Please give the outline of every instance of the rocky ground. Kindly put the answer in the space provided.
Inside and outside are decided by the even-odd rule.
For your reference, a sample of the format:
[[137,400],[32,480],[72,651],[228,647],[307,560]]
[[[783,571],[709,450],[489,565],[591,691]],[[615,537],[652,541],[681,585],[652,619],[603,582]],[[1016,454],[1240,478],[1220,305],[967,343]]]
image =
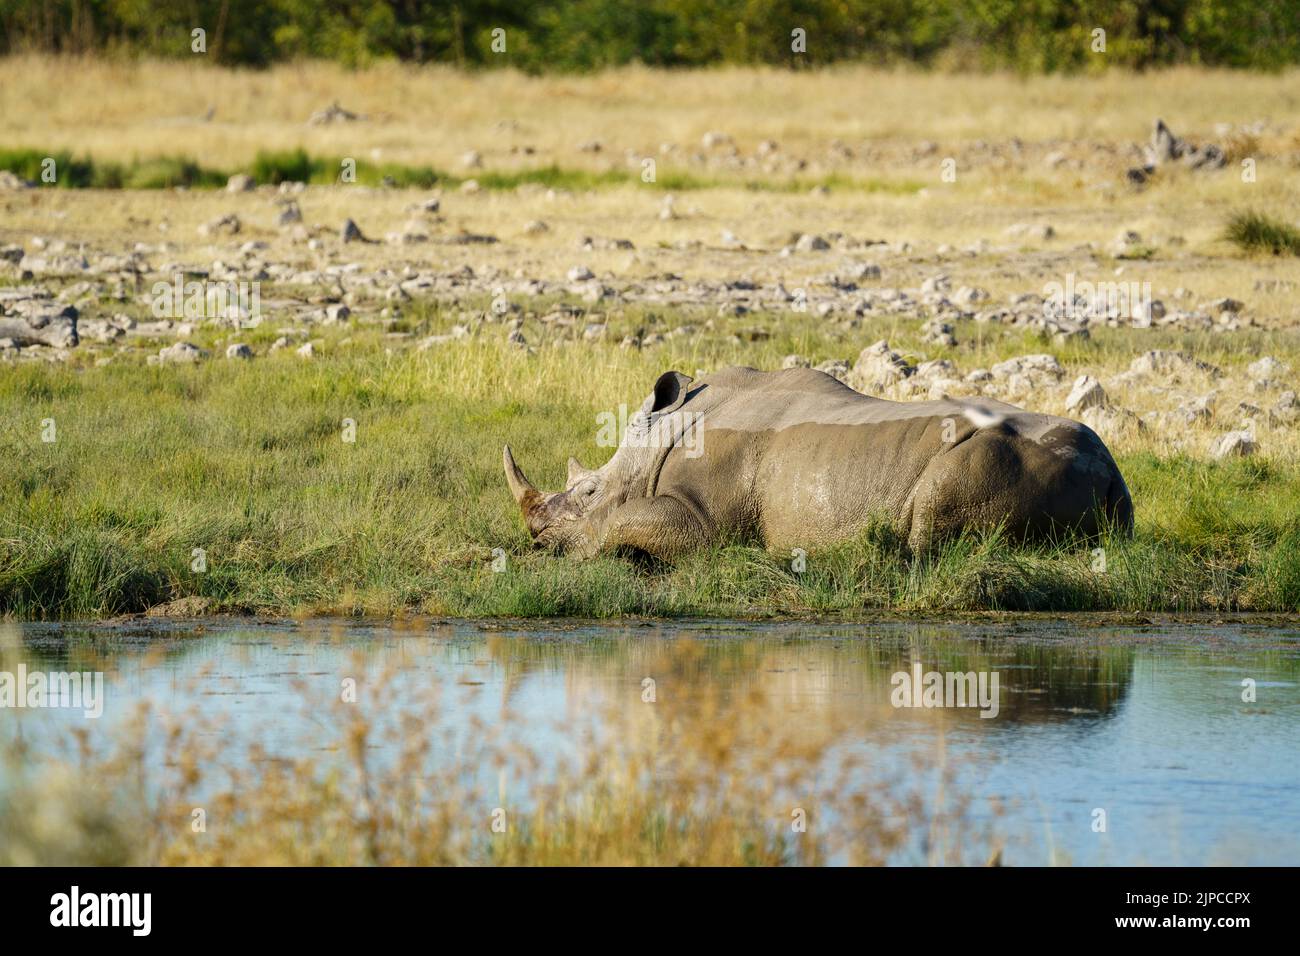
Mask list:
[[[171,363],[259,359],[284,349],[306,359],[352,344],[351,331],[369,330],[391,350],[455,349],[486,337],[524,351],[566,347],[652,350],[674,339],[743,345],[768,341],[788,322],[814,327],[819,354],[786,354],[783,365],[813,365],[870,394],[899,399],[984,395],[1079,416],[1109,439],[1150,430],[1178,442],[1196,434],[1214,455],[1251,453],[1264,432],[1293,429],[1300,414],[1287,344],[1294,314],[1279,314],[1296,287],[1271,261],[1260,262],[1249,299],[1236,298],[1195,274],[1219,272],[1240,286],[1229,265],[1184,250],[1181,238],[1121,229],[1107,242],[1063,240],[1074,224],[1037,216],[957,245],[921,238],[864,234],[831,194],[748,198],[731,193],[575,193],[538,188],[491,196],[293,184],[255,188],[233,181],[229,192],[205,194],[9,191],[1,200],[45,229],[0,231],[0,362]],[[1171,271],[1196,287],[1158,285],[1131,303],[1094,301],[1081,291],[1066,305],[1053,282],[1147,282]],[[1249,353],[1265,334],[1281,354],[1261,353],[1226,370],[1177,345],[1183,334],[1249,341]],[[1101,365],[1060,361],[1056,353],[1086,342],[1102,329],[1126,333],[1132,355],[1120,366],[1109,353]],[[728,219],[707,210],[757,205],[767,229],[717,226]],[[823,221],[819,231],[773,228],[783,218]],[[1042,343],[1034,352],[1006,354],[1028,336]],[[610,207],[634,208],[618,232]]]

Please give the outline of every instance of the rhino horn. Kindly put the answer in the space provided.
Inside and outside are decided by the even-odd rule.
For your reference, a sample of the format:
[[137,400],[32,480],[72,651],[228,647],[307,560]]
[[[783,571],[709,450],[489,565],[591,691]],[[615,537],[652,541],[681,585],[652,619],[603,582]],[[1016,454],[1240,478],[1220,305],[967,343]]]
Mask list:
[[510,447],[506,445],[503,452],[503,462],[506,479],[511,492],[517,504],[524,508],[531,503],[531,499],[540,496],[536,489],[515,462]]
[[574,457],[570,457],[568,461],[567,472],[567,480],[570,484],[576,479],[590,472]]

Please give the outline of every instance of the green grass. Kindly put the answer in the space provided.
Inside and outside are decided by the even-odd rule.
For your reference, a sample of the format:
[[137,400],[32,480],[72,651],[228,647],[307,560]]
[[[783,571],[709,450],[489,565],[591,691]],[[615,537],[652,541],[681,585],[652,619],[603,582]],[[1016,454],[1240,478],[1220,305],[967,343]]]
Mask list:
[[1262,213],[1253,211],[1235,213],[1229,220],[1224,237],[1246,252],[1279,255],[1300,256],[1300,229]]
[[[100,162],[89,157],[76,159],[70,153],[25,149],[0,149],[0,169],[8,170],[31,182],[60,188],[163,189],[181,186],[198,189],[221,189],[233,173],[246,172],[259,184],[300,182],[322,185],[341,183],[345,160],[354,163],[355,182],[361,185],[427,189],[437,185],[455,188],[472,178],[485,190],[508,191],[531,185],[578,192],[640,184],[656,190],[678,192],[734,187],[753,191],[794,193],[825,187],[837,191],[907,195],[918,192],[924,184],[916,180],[877,178],[861,179],[835,174],[819,177],[777,177],[762,179],[709,176],[674,170],[660,170],[653,182],[643,183],[639,169],[594,171],[561,167],[555,164],[518,170],[486,170],[474,176],[456,176],[430,167],[313,156],[301,149],[258,152],[247,167],[220,171],[183,156],[140,159],[127,163]],[[46,184],[41,175],[46,158],[55,159],[56,182]]]
[[[741,363],[774,368],[784,352],[799,350],[816,358],[845,351],[792,322],[769,342],[742,346],[719,340],[682,340],[644,353],[610,348],[541,349],[535,356],[505,348],[496,336],[420,353],[386,354],[377,333],[352,329],[350,347],[326,339],[323,356],[310,363],[281,352],[245,363],[214,358],[194,368],[144,366],[142,352],[103,367],[20,364],[0,379],[0,613],[32,618],[91,618],[136,611],[180,596],[205,595],[222,608],[290,612],[387,613],[406,610],[465,616],[759,615],[814,612],[1016,610],[1300,610],[1300,470],[1291,462],[1258,457],[1216,463],[1144,453],[1120,457],[1138,509],[1135,538],[1108,541],[1106,573],[1093,572],[1090,550],[1076,543],[1022,549],[993,534],[967,536],[923,560],[913,559],[883,530],[809,558],[806,572],[795,574],[786,556],[734,544],[655,573],[612,559],[578,563],[534,553],[500,475],[500,448],[507,440],[540,487],[559,486],[568,454],[592,464],[609,456],[595,444],[595,412],[638,400],[659,371]],[[1124,346],[1101,333],[1075,350],[1092,361]],[[1249,361],[1240,341],[1221,356],[1205,342],[1202,352],[1209,361]],[[451,318],[412,310],[411,325],[423,332]],[[55,419],[58,441],[41,442],[41,421]],[[357,422],[356,443],[342,441],[343,419]],[[206,552],[206,572],[190,569],[196,547]],[[263,352],[266,334],[257,329],[244,339]],[[507,555],[505,572],[491,570],[497,547]],[[1195,343],[1171,333],[1163,348]],[[1014,340],[998,351],[1024,351]]]
[[[0,169],[6,169],[31,182],[56,188],[145,189],[163,189],[181,186],[195,188],[215,188],[225,185],[228,177],[220,172],[202,167],[197,161],[183,157],[158,157],[134,161],[128,164],[99,162],[89,158],[76,158],[66,152],[25,149],[0,150]],[[46,183],[43,172],[50,168],[53,182]]]

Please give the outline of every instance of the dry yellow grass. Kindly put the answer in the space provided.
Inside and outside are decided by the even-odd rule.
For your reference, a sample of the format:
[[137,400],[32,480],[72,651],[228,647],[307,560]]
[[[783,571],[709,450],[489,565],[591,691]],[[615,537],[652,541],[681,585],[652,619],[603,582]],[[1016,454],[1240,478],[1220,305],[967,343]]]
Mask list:
[[[345,703],[304,679],[297,688],[312,731],[269,746],[239,746],[188,711],[161,714],[141,705],[110,738],[82,731],[69,735],[64,753],[39,753],[18,743],[0,749],[11,787],[0,799],[0,864],[199,865],[654,865],[981,864],[997,854],[996,815],[952,789],[942,748],[923,747],[908,760],[875,767],[852,746],[865,718],[883,722],[897,713],[884,701],[866,708],[830,701],[813,678],[792,674],[769,680],[765,669],[793,665],[786,655],[749,654],[736,659],[734,688],[727,681],[697,687],[685,676],[702,665],[702,649],[689,639],[648,642],[636,652],[644,672],[661,675],[666,690],[650,700],[635,679],[610,686],[607,672],[577,664],[570,682],[597,720],[555,718],[555,730],[572,749],[558,755],[534,744],[506,698],[494,722],[465,724],[450,715],[474,691],[439,677],[413,693],[397,667],[371,674],[359,653],[346,673],[364,675],[356,703]],[[487,655],[508,662],[521,652],[516,642],[488,642]],[[180,698],[201,693],[201,683],[178,691]],[[936,712],[934,724],[958,718]],[[806,694],[791,696],[792,682]]]
[[[1216,123],[1280,122],[1296,108],[1296,71],[1274,75],[1180,69],[1137,76],[1119,71],[1088,77],[938,74],[845,67],[809,73],[742,68],[664,72],[632,67],[585,77],[531,77],[512,71],[462,73],[449,68],[384,65],[357,72],[317,62],[262,71],[217,69],[200,62],[115,62],[16,57],[0,61],[0,139],[8,143],[72,148],[109,159],[189,152],[215,165],[237,163],[258,149],[302,146],[321,152],[380,150],[389,161],[451,166],[467,149],[479,149],[487,159],[506,158],[511,144],[533,144],[541,157],[599,166],[609,158],[578,153],[578,143],[598,138],[619,157],[625,147],[649,153],[667,141],[692,149],[707,130],[724,129],[746,152],[768,137],[793,150],[824,149],[831,140],[967,142],[1019,139],[1027,143],[1066,140],[1119,145],[1145,136],[1153,116],[1162,115],[1186,135],[1209,137]],[[307,128],[310,114],[334,101],[373,118],[367,123]],[[198,122],[214,106],[212,122]]]

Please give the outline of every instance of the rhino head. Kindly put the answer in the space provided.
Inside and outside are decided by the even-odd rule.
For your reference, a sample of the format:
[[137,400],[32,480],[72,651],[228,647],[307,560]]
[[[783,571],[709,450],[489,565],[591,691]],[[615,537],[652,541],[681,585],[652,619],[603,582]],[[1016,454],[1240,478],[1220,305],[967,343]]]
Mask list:
[[631,500],[646,497],[667,453],[682,440],[682,434],[690,425],[677,413],[688,396],[689,377],[675,371],[663,374],[636,414],[631,417],[616,452],[604,466],[590,470],[570,456],[564,491],[544,493],[535,487],[515,461],[509,444],[503,449],[503,463],[506,480],[536,547],[581,558],[591,557],[603,550],[614,515]]

